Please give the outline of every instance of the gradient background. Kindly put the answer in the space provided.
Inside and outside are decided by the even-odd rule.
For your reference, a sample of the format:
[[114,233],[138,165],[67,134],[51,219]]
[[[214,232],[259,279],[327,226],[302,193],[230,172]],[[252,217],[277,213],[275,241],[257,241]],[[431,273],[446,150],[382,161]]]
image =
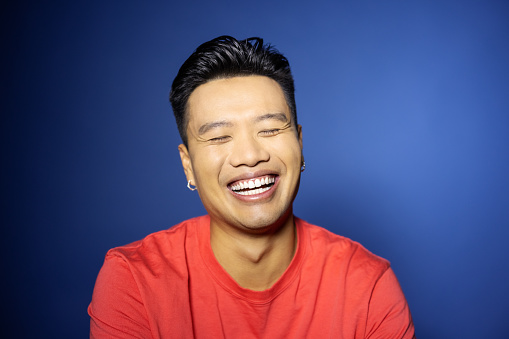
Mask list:
[[299,121],[303,126],[306,165],[294,210],[297,216],[363,243],[371,251],[390,260],[407,297],[419,338],[507,338],[509,309],[509,229],[509,1],[335,1],[304,1],[285,4],[274,1],[241,2],[237,1],[152,2],[132,1],[65,1],[48,4],[20,2],[2,6],[2,178],[2,280],[4,284],[1,337],[66,338],[88,337],[88,319],[86,309],[106,251],[205,212],[196,193],[188,192],[177,150],[179,138],[167,97],[170,85],[182,63],[200,43],[225,33],[240,38],[260,36],[287,55],[294,71]]

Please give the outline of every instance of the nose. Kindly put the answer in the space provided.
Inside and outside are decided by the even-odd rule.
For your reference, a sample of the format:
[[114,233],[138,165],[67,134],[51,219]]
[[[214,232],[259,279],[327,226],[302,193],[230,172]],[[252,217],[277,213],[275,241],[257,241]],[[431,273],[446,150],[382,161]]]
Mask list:
[[232,166],[236,167],[241,166],[245,166],[254,167],[259,163],[268,161],[270,157],[270,153],[267,151],[265,146],[255,137],[247,135],[242,136],[238,136],[233,142],[233,147],[232,152],[230,155],[230,162]]

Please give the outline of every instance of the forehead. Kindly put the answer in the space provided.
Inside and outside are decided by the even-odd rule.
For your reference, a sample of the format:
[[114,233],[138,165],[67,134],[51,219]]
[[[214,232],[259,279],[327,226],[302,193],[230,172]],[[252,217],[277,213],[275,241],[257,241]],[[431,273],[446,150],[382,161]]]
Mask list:
[[201,85],[195,89],[189,97],[188,104],[189,123],[199,123],[207,120],[228,119],[238,119],[259,114],[274,113],[283,113],[289,116],[290,112],[283,92],[279,84],[272,79],[264,76],[245,76],[213,80]]

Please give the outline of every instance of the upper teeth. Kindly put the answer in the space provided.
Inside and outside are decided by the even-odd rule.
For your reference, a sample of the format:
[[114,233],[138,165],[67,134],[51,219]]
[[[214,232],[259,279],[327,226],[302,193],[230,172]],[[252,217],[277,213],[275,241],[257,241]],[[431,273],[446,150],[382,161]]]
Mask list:
[[260,187],[263,185],[266,185],[274,183],[275,179],[272,177],[267,176],[267,177],[253,179],[244,181],[240,181],[236,183],[237,184],[231,186],[232,190],[237,191],[243,189],[252,189]]

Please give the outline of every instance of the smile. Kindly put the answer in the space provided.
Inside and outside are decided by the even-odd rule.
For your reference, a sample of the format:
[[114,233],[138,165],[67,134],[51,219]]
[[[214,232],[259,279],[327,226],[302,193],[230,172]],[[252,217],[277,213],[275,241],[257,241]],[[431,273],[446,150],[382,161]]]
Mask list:
[[260,177],[247,180],[243,180],[235,182],[230,185],[230,189],[236,194],[245,196],[261,194],[267,191],[274,185],[275,181],[275,177],[271,175]]

